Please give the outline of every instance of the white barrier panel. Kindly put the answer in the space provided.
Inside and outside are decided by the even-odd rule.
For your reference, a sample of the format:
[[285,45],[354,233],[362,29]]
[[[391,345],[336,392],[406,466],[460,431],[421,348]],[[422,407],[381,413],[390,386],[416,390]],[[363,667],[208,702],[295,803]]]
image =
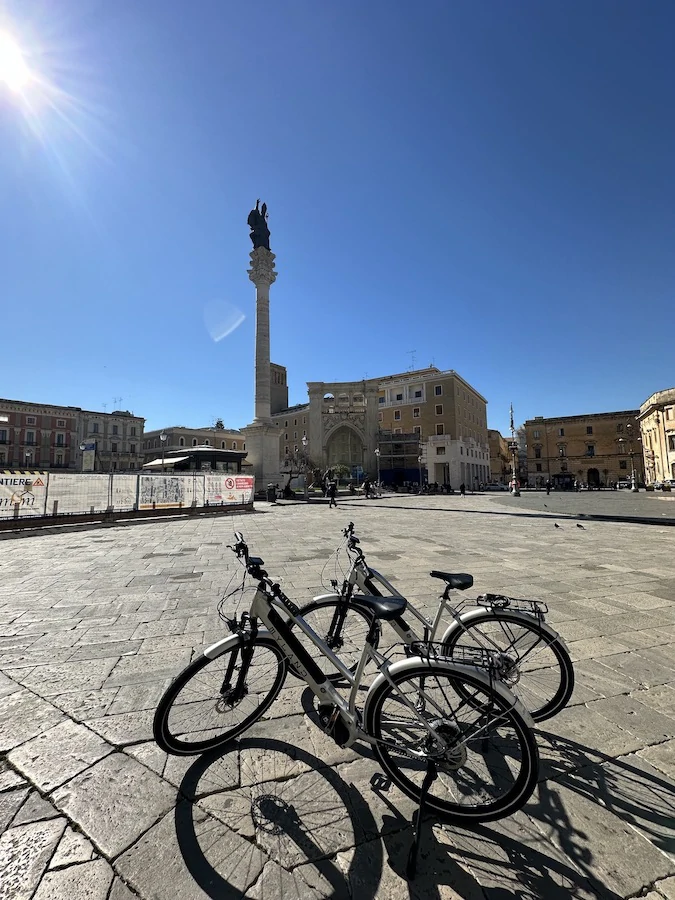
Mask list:
[[114,473],[112,477],[112,505],[115,510],[130,510],[134,508],[136,503],[136,497],[138,476],[133,474],[116,474]]
[[95,512],[103,511],[110,506],[110,476],[106,474],[52,473],[49,481],[48,504],[50,513],[54,501],[58,501],[58,513],[88,513],[93,506]]
[[174,474],[144,475],[139,475],[139,509],[190,507],[194,498],[198,501],[198,505],[203,505],[203,486],[204,476],[186,473],[185,475]]
[[231,475],[222,473],[220,487],[219,491],[220,495],[217,499],[212,500],[206,491],[206,498],[209,503],[219,502],[226,503],[240,503],[252,501],[254,489],[254,476]]
[[49,474],[41,472],[23,472],[19,474],[11,474],[0,473],[0,517],[14,517],[17,503],[20,517],[44,515]]

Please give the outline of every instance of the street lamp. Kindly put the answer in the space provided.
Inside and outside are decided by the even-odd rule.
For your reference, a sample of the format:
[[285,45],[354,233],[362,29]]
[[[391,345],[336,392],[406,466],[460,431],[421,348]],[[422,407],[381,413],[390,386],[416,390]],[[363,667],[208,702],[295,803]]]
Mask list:
[[517,464],[517,458],[518,444],[514,439],[509,445],[509,449],[511,450],[512,458],[512,488],[511,492],[512,496],[520,497],[520,492],[518,483]]
[[301,441],[303,448],[304,481],[304,490],[306,503],[309,499],[308,468],[307,450],[308,442],[306,434],[303,434]]
[[159,436],[161,442],[162,450],[162,473],[165,469],[164,459],[165,461],[165,446],[168,436],[163,430]]
[[[84,442],[80,442],[79,448],[82,453],[86,450],[86,446],[87,446]],[[81,471],[84,472],[84,458],[82,455],[81,467]]]
[[[423,458],[421,454],[420,456],[418,456],[419,473],[419,477],[420,493],[422,489],[422,466]],[[378,461],[379,463],[379,459],[378,457]]]
[[634,462],[633,433],[633,426],[629,423],[626,428],[628,434],[629,452],[631,463],[631,492],[639,492],[639,488],[637,484]]
[[376,457],[377,469],[377,476],[378,490],[380,485],[380,451],[379,447],[375,449],[374,453]]

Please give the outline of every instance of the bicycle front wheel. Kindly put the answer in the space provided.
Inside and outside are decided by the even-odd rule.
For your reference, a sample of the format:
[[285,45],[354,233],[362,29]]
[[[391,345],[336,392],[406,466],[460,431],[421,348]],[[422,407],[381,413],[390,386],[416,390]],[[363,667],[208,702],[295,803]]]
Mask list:
[[[350,671],[354,673],[361,658],[370,626],[370,620],[367,615],[351,606],[343,599],[337,597],[328,599],[313,601],[300,609],[299,614]],[[291,621],[293,632],[331,682],[341,681],[344,677],[327,657],[323,655],[308,637]],[[296,674],[291,665],[291,674]]]
[[224,651],[213,659],[201,654],[181,672],[169,687],[161,699],[154,717],[153,730],[155,740],[162,750],[172,755],[189,755],[198,754],[225,744],[235,738],[262,717],[281,690],[288,670],[287,661],[282,651],[269,635],[259,634],[246,640],[235,634],[228,641]]
[[480,647],[497,653],[500,679],[524,705],[537,723],[554,716],[566,706],[574,690],[574,670],[569,654],[560,640],[555,639],[543,629],[538,621],[530,616],[498,611],[486,612],[485,615],[468,621],[448,630],[443,639],[444,652],[451,657],[456,647]]
[[[485,822],[508,816],[523,807],[537,785],[539,757],[534,737],[514,698],[508,691],[496,692],[484,674],[478,670],[474,674],[469,667],[421,662],[407,667],[374,687],[372,698],[366,700],[365,723],[367,732],[378,741],[373,748],[384,770],[404,793],[419,802],[429,761],[433,761],[438,775],[430,786],[425,802],[444,820],[456,823]],[[429,731],[428,723],[446,744],[444,749]],[[470,703],[462,697],[467,694],[471,696]]]

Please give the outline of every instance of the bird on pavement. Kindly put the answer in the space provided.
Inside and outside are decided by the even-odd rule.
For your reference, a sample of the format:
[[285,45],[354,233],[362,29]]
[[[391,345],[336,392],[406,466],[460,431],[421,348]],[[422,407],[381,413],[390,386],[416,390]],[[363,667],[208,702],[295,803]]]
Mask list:
[[585,530],[585,529],[583,525],[579,523],[576,523],[577,527]]
[[554,527],[556,528],[560,528],[560,526],[556,523],[554,523]]

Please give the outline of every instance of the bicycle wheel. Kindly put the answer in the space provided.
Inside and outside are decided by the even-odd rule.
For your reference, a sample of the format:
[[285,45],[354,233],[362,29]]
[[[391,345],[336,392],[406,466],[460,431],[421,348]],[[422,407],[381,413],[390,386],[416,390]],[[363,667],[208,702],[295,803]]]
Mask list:
[[477,647],[497,651],[500,655],[500,679],[524,705],[537,723],[553,717],[566,706],[574,690],[574,669],[568,653],[561,641],[555,639],[543,629],[538,621],[530,616],[495,611],[465,623],[464,628],[448,629],[442,642],[447,655],[452,656],[455,647]]
[[[288,665],[283,652],[268,634],[259,634],[247,642],[237,635],[233,635],[224,651],[213,659],[201,654],[178,675],[161,699],[154,717],[153,730],[155,741],[165,752],[176,755],[189,755],[198,754],[224,744],[243,732],[262,716],[277,696],[285,680]],[[247,665],[244,654],[249,652],[251,655]]]
[[[370,620],[368,616],[337,598],[314,601],[300,609],[300,615],[352,673],[355,672],[363,650],[370,627]],[[319,652],[317,648],[295,623],[290,621],[294,635],[298,638],[330,681],[339,682],[344,676],[337,671],[329,659]],[[297,676],[291,665],[290,672]]]
[[[523,806],[536,786],[538,774],[538,752],[534,737],[513,696],[505,689],[495,690],[484,673],[466,666],[419,660],[400,671],[389,671],[393,684],[385,679],[375,685],[365,707],[365,724],[367,732],[379,741],[392,742],[374,744],[373,749],[384,770],[404,793],[418,802],[430,757],[436,763],[437,775],[429,789],[425,802],[444,820],[457,823],[484,822],[508,816]],[[426,729],[425,720],[449,743],[444,750]],[[462,699],[462,693],[471,693],[472,703]]]

